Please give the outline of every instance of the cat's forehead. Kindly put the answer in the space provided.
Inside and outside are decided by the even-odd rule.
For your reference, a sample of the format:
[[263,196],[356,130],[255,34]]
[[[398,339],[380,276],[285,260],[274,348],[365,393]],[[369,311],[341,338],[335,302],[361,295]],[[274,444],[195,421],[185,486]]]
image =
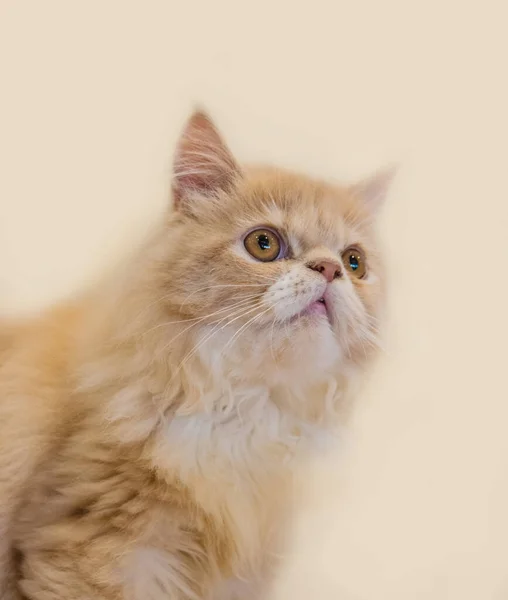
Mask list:
[[302,247],[323,244],[333,245],[340,241],[345,241],[353,233],[355,218],[355,204],[347,189],[337,187],[305,177],[277,170],[256,171],[247,178],[239,192],[245,209],[244,216],[251,221],[257,220],[261,224],[271,225],[283,231]]

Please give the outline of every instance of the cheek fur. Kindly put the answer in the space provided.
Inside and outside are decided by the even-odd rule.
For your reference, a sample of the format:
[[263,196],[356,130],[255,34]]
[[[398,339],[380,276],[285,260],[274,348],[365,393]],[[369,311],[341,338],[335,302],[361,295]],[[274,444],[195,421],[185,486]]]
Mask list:
[[379,345],[377,311],[372,303],[376,294],[376,290],[370,289],[364,284],[353,283],[349,280],[344,280],[341,285],[333,286],[333,300],[330,304],[330,308],[334,311],[334,321],[337,337],[346,355],[353,359],[358,355],[365,357]]

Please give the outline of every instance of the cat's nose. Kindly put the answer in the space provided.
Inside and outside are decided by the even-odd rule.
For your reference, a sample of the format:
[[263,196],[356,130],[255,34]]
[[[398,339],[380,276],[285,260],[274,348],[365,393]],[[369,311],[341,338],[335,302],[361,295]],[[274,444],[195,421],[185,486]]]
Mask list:
[[330,284],[334,279],[342,278],[342,269],[341,265],[338,261],[328,260],[319,260],[317,261],[312,261],[307,264],[309,268],[322,274]]

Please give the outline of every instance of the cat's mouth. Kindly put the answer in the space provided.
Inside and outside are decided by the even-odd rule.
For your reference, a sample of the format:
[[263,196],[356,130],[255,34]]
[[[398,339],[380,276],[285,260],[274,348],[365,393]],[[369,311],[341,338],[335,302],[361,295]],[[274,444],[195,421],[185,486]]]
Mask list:
[[312,301],[301,311],[293,317],[292,317],[291,321],[296,321],[303,317],[312,317],[325,318],[330,322],[330,316],[326,298],[323,296],[317,299]]
[[304,309],[303,314],[315,315],[313,314],[322,315],[328,317],[328,309],[326,301],[324,297],[322,297],[317,300],[312,302]]

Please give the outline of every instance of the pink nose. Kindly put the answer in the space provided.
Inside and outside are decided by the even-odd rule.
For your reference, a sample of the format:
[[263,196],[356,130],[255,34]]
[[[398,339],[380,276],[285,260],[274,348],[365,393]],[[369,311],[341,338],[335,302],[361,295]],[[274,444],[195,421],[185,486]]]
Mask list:
[[333,280],[342,276],[342,272],[340,263],[330,260],[323,260],[309,263],[307,266],[311,269],[320,273],[325,277],[328,282],[332,282]]

